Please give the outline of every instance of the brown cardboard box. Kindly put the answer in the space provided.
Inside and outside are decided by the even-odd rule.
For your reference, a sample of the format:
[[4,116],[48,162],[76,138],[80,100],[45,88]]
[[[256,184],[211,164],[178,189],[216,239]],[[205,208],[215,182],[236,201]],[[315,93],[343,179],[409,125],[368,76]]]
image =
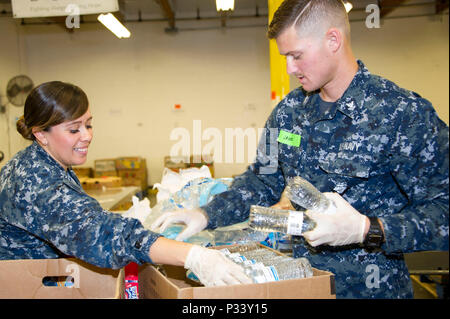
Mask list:
[[[97,267],[74,258],[68,258],[66,259],[40,259],[18,260],[4,260],[0,261],[0,298],[23,299],[92,299],[97,298],[118,299],[124,297],[124,269],[116,270]],[[43,279],[49,276],[65,277],[70,276],[74,278],[73,287],[65,287],[61,286],[55,287],[44,286]]]
[[[140,298],[179,299],[336,299],[335,291],[334,278],[333,273],[313,268],[313,277],[309,278],[303,278],[256,284],[235,285],[216,287],[204,287],[186,278],[186,271],[183,267],[169,266],[161,266],[167,277],[162,274],[155,266],[149,265],[142,265],[139,270],[139,288]],[[278,254],[282,255],[279,251],[274,251]]]
[[117,170],[121,170],[126,169],[124,170],[133,169],[139,170],[140,169],[146,169],[146,160],[140,157],[120,157],[116,159],[115,164]]
[[164,167],[166,167],[174,171],[179,172],[180,169],[184,169],[189,167],[189,159],[188,157],[180,156],[165,156],[164,159]]
[[93,169],[90,167],[74,167],[72,168],[74,172],[77,176],[78,178],[87,177],[93,177]]
[[103,177],[93,178],[81,178],[79,179],[82,186],[84,190],[101,189],[104,187],[110,188],[117,187],[121,187],[122,185],[122,181],[121,177],[113,176],[101,176]]
[[214,177],[214,166],[213,159],[212,155],[203,156],[201,155],[191,155],[188,159],[188,157],[179,156],[175,157],[167,156],[164,157],[164,167],[168,168],[176,172],[180,172],[180,169],[185,169],[194,167],[199,168],[205,165],[208,166],[212,177]]
[[143,190],[147,189],[148,184],[147,179],[147,174],[146,159],[139,157],[120,157],[116,159],[116,167],[118,176],[122,178],[122,186],[138,186]]
[[141,190],[145,190],[146,189],[148,185],[147,180],[147,174],[146,170],[145,170],[120,169],[122,170],[118,170],[118,175],[122,180],[122,185],[125,186],[137,186],[141,188]]
[[101,159],[99,160],[95,160],[94,163],[94,177],[109,176],[117,176],[116,164],[116,160],[114,159]]

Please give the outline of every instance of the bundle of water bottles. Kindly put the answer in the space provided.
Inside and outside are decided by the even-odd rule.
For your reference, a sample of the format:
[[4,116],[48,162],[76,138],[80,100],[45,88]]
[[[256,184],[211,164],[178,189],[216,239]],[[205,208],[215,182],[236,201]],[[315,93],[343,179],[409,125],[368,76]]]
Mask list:
[[269,249],[264,248],[256,243],[248,243],[250,244],[236,246],[222,249],[221,250],[225,255],[236,263],[240,264],[244,269],[246,274],[256,283],[260,283],[299,278],[308,278],[313,276],[312,268],[309,262],[306,258],[293,258],[285,255],[281,255]]
[[300,176],[290,179],[284,192],[289,200],[302,207],[303,211],[289,210],[285,210],[254,205],[251,206],[249,218],[249,225],[252,229],[265,232],[279,232],[291,235],[299,236],[308,231],[312,230],[316,227],[316,223],[305,214],[303,210],[308,210],[326,214],[333,214],[336,210],[335,204],[311,184]]
[[[265,248],[256,242],[219,249],[225,256],[243,267],[246,274],[255,283],[261,283],[300,278],[308,278],[313,276],[313,271],[309,261],[305,258],[293,258],[285,255],[281,255],[272,250]],[[186,276],[194,281],[198,281],[197,277],[189,269]]]

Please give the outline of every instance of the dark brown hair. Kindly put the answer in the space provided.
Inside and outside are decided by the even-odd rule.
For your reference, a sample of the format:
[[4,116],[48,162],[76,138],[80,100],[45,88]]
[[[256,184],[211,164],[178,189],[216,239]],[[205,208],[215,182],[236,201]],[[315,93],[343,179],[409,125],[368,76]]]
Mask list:
[[83,115],[88,109],[89,104],[87,96],[79,87],[72,84],[58,81],[54,81],[44,83],[34,88],[29,94],[25,102],[24,109],[24,115],[20,117],[16,124],[17,130],[25,139],[32,140],[36,140],[31,130],[34,127],[47,131],[53,126],[76,119]]
[[329,24],[335,27],[341,27],[349,39],[350,28],[346,11],[342,0],[285,0],[282,3],[274,14],[267,33],[268,39],[275,39],[285,30],[295,24],[295,26],[298,32],[304,30],[308,31],[312,28],[321,24]]

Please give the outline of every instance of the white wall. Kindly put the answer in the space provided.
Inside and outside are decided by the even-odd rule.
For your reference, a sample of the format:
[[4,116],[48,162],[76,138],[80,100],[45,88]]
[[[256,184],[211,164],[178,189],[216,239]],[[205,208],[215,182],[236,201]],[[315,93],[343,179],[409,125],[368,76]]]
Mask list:
[[[98,24],[83,24],[71,35],[55,25],[19,26],[26,54],[22,67],[36,84],[57,79],[74,83],[83,88],[89,96],[93,115],[95,137],[91,147],[87,165],[93,165],[94,159],[138,155],[146,158],[149,169],[149,184],[160,182],[164,158],[176,141],[169,141],[170,132],[176,127],[186,127],[192,133],[193,120],[202,120],[202,128],[216,127],[224,134],[225,128],[237,128],[262,127],[271,110],[268,44],[263,27],[218,30],[184,31],[174,35],[163,33],[167,23],[128,23],[132,35],[130,39],[120,40]],[[386,20],[379,30],[368,30],[363,23],[352,23],[352,39],[356,56],[364,61],[371,72],[387,77],[402,86],[414,90],[432,101],[442,119],[448,124],[448,15],[441,21],[425,17],[405,19]],[[0,22],[0,43],[17,43],[17,30],[13,21],[6,22],[4,17]],[[216,163],[216,176],[221,177],[241,173],[248,163],[226,164]],[[0,52],[0,67],[17,68],[17,48],[10,46],[6,55]],[[0,92],[4,92],[7,78],[16,74],[11,70],[7,76],[0,74]],[[173,104],[182,104],[182,112],[173,112]],[[298,85],[292,78],[291,89]]]
[[15,124],[18,117],[24,113],[22,107],[16,107],[8,103],[6,96],[6,89],[9,79],[19,74],[27,74],[28,72],[25,56],[25,38],[20,27],[10,18],[0,17],[0,105],[5,106],[5,113],[0,113],[0,150],[5,154],[5,159],[0,164],[0,169],[12,155],[30,143],[24,139],[17,133]]
[[441,119],[448,124],[449,120],[449,28],[448,15],[442,16],[419,17],[404,19],[385,19],[379,29],[366,29],[363,22],[352,23],[352,39],[355,55],[364,61],[366,65],[372,73],[380,75],[393,81],[401,87],[417,92],[423,97],[431,101]]

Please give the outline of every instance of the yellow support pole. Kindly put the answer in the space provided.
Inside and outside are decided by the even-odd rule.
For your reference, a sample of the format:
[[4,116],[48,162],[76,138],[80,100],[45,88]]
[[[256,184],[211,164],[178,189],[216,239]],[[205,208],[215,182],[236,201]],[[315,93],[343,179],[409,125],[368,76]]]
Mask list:
[[[285,57],[279,54],[279,53],[275,39],[271,39],[269,43],[270,57],[270,66],[271,88],[271,93],[272,107],[275,107],[289,92],[289,75],[287,74],[286,61]],[[269,25],[272,19],[275,12],[283,1],[284,0],[268,0],[269,21]]]

